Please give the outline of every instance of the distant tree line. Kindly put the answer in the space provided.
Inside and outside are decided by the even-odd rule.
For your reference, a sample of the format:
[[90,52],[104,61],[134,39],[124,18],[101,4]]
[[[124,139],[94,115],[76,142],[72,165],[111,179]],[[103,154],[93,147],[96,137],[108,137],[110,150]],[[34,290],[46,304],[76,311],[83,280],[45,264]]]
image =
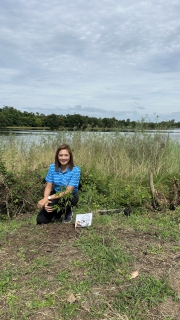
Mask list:
[[110,118],[98,118],[80,115],[81,114],[77,114],[69,115],[71,114],[63,115],[53,114],[46,115],[37,112],[35,113],[25,111],[23,112],[16,109],[10,106],[5,106],[2,108],[0,108],[0,128],[13,127],[31,127],[35,128],[40,127],[49,129],[54,130],[113,130],[127,130],[134,130],[139,128],[144,129],[150,130],[155,129],[167,129],[180,128],[180,122],[175,122],[175,120],[164,121],[160,122],[149,122],[144,119],[140,121],[131,121],[130,119],[124,120],[118,120],[114,117]]

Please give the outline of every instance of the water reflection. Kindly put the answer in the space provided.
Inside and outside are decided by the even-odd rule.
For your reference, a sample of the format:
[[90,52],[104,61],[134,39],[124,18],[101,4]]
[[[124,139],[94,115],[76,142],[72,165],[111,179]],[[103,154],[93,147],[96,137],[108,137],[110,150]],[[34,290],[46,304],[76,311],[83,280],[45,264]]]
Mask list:
[[[121,132],[99,132],[101,131],[95,132],[85,132],[79,131],[81,132],[73,131],[60,131],[38,130],[35,129],[31,130],[10,130],[6,129],[4,130],[0,130],[0,137],[4,137],[0,140],[6,141],[13,137],[16,140],[23,141],[31,143],[39,143],[43,140],[50,139],[52,139],[60,135],[66,139],[70,138],[71,136],[75,134],[79,134],[83,136],[83,137],[91,135],[100,135],[102,136],[103,134],[108,135],[112,135],[116,134],[125,135],[133,134],[135,133],[131,131]],[[151,134],[158,133],[166,135],[167,135],[173,140],[175,140],[180,141],[180,129],[176,129],[172,130],[149,130],[145,132]]]
[[17,136],[15,135],[40,135],[38,134],[45,135],[56,135],[57,133],[58,132],[43,130],[37,130],[33,129],[35,130],[0,130],[0,136],[4,136],[4,135],[6,136],[13,135]]

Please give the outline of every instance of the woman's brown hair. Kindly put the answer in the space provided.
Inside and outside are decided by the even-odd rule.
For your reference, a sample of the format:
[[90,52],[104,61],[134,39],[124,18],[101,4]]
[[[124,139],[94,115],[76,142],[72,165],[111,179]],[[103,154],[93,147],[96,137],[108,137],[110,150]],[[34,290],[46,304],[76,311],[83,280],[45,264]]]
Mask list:
[[59,146],[56,152],[55,157],[55,167],[57,172],[61,166],[61,165],[58,159],[58,155],[60,151],[64,149],[68,151],[70,155],[69,166],[71,171],[73,169],[74,165],[74,163],[72,151],[69,145],[65,144],[64,144],[60,146]]

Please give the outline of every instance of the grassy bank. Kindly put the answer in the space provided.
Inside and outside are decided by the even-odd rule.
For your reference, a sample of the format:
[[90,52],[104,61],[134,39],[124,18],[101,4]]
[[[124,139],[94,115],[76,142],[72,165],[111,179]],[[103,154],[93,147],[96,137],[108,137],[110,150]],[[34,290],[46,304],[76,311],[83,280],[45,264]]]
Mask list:
[[[61,132],[56,136],[47,136],[41,139],[40,143],[22,142],[18,142],[12,135],[4,144],[1,140],[0,151],[1,149],[1,167],[0,169],[4,176],[4,186],[9,187],[9,196],[8,201],[11,205],[10,214],[13,206],[15,213],[22,208],[26,209],[26,200],[31,204],[31,210],[35,210],[35,204],[42,194],[44,186],[42,181],[47,171],[49,164],[54,161],[54,156],[56,148],[62,143],[68,143],[72,146],[75,158],[75,162],[82,168],[82,182],[83,186],[81,194],[80,207],[87,211],[88,210],[118,208],[129,206],[135,209],[151,202],[151,196],[149,186],[149,171],[153,172],[154,184],[156,189],[170,201],[172,196],[173,179],[179,180],[180,174],[180,145],[175,141],[170,140],[168,136],[156,133],[153,135],[146,133],[136,133],[124,135],[117,133],[106,134],[74,132]],[[24,204],[20,199],[24,198]]]

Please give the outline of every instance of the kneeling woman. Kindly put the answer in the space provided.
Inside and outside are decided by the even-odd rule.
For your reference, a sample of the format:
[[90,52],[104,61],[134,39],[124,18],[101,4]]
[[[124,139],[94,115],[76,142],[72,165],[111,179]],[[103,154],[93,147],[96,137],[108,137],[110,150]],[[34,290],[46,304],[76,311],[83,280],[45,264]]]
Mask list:
[[[74,165],[73,156],[71,149],[69,145],[63,144],[57,150],[55,156],[55,163],[51,164],[45,179],[46,181],[46,186],[44,192],[44,198],[39,201],[37,206],[41,209],[37,217],[37,224],[43,224],[51,222],[52,219],[59,220],[64,213],[65,217],[65,222],[70,222],[72,218],[72,206],[75,206],[78,202],[78,189],[80,178],[81,169],[78,166]],[[59,207],[57,211],[56,205]]]

